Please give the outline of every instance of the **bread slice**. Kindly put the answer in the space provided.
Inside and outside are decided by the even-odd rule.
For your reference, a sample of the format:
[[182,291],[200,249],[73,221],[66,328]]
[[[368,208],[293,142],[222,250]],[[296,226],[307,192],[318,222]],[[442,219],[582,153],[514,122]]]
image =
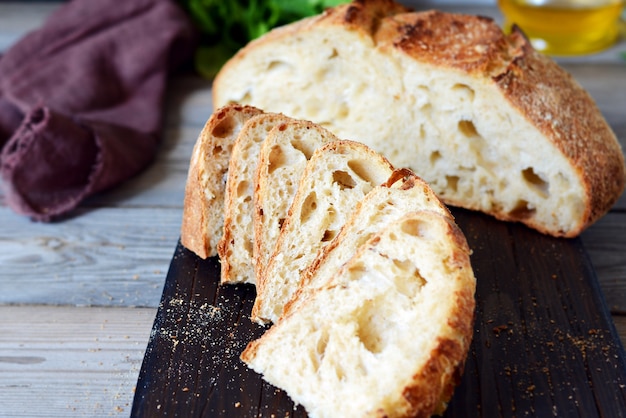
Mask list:
[[263,113],[250,118],[242,127],[233,147],[228,169],[228,176],[224,201],[224,222],[223,233],[217,248],[221,264],[221,283],[256,283],[253,259],[253,244],[254,240],[253,213],[254,175],[257,166],[259,152],[263,142],[272,128],[291,119],[281,114],[273,113]]
[[203,259],[217,255],[217,245],[222,236],[224,222],[223,211],[223,205],[228,167],[233,145],[244,123],[255,115],[262,114],[261,110],[250,106],[232,105],[227,105],[215,111],[207,121],[195,143],[191,157],[185,191],[181,232],[181,244]]
[[305,301],[308,295],[327,284],[341,267],[355,254],[358,248],[371,238],[371,236],[381,231],[390,223],[402,217],[408,213],[423,210],[429,210],[454,219],[446,206],[442,203],[428,185],[411,171],[407,169],[399,169],[394,171],[387,183],[373,189],[360,201],[339,233],[318,255],[301,274],[300,282],[293,296],[283,309],[285,313],[295,305]]
[[213,85],[214,104],[243,103],[319,123],[339,137],[361,141],[387,157],[395,167],[409,167],[422,177],[447,204],[482,211],[506,221],[519,221],[542,232],[556,236],[574,237],[608,211],[624,190],[626,175],[623,153],[617,139],[589,94],[553,60],[537,52],[518,29],[506,36],[495,22],[485,17],[445,13],[438,11],[412,12],[389,0],[368,0],[339,6],[315,17],[275,30],[249,44],[231,59],[218,74]]
[[295,120],[280,125],[272,129],[263,143],[260,150],[254,184],[254,212],[253,216],[254,232],[254,258],[256,277],[261,277],[264,269],[275,246],[280,230],[297,189],[299,181],[309,160],[316,149],[331,141],[338,140],[333,134],[318,125],[305,121]]
[[240,357],[243,361],[270,383],[284,390],[295,402],[303,405],[310,417],[427,417],[443,411],[461,374],[472,337],[475,281],[469,258],[470,251],[463,235],[450,218],[434,212],[422,211],[407,214],[370,239],[337,273],[328,285],[319,289],[303,303],[289,312],[260,338],[250,343]]
[[382,156],[361,143],[345,140],[337,140],[329,143],[316,150],[306,166],[291,206],[263,275],[257,279],[257,295],[252,311],[252,319],[257,322],[276,322],[282,312],[284,305],[288,301],[299,284],[300,274],[313,260],[320,249],[327,245],[337,235],[356,205],[373,188],[387,181],[393,170],[388,161]]

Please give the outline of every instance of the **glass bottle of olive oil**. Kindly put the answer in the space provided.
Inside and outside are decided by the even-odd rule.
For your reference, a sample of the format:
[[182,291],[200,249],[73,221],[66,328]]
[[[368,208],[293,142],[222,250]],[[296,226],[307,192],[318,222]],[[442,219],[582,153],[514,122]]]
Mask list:
[[507,31],[515,24],[521,28],[537,50],[552,55],[576,55],[599,51],[606,48],[614,43],[618,36],[619,28],[618,24],[621,12],[624,6],[624,0],[498,0],[499,6],[505,18],[504,26]]

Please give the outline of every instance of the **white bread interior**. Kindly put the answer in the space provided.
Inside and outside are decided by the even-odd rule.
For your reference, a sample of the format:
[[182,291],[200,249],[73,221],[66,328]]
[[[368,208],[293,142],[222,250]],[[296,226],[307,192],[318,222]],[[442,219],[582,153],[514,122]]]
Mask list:
[[217,255],[217,245],[222,236],[224,222],[223,211],[223,206],[228,168],[233,145],[242,127],[247,120],[254,116],[263,113],[260,109],[248,106],[234,105],[227,105],[217,110],[209,117],[197,139],[192,152],[185,190],[181,231],[181,244],[203,259]]
[[319,123],[340,137],[361,141],[387,157],[394,166],[412,168],[448,204],[482,211],[503,220],[521,222],[546,234],[569,237],[575,236],[609,210],[625,188],[626,174],[621,146],[590,96],[574,79],[550,59],[536,52],[518,30],[506,37],[494,22],[484,17],[448,14],[436,11],[414,13],[389,0],[358,1],[329,10],[324,14],[275,30],[245,47],[225,65],[214,81],[214,104],[243,103]]
[[407,214],[370,239],[339,271],[330,283],[316,291],[269,329],[261,338],[250,343],[241,356],[242,360],[272,384],[285,390],[295,402],[303,405],[310,417],[400,417],[429,416],[443,411],[461,372],[472,334],[475,280],[469,261],[469,249],[462,234],[449,217],[434,212],[422,211]]
[[[310,416],[412,416],[442,412],[461,374],[472,334],[475,282],[469,260],[469,247],[449,212],[425,182],[408,169],[395,170],[386,158],[360,142],[341,140],[319,125],[247,106],[229,105],[212,115],[197,142],[192,158],[185,199],[184,242],[193,244],[200,255],[209,256],[210,239],[221,236],[216,245],[222,268],[222,283],[256,282],[257,296],[251,317],[258,322],[277,322],[262,338],[251,343],[241,357],[256,370],[264,373],[266,380],[286,390],[295,402],[304,404]],[[290,374],[271,374],[277,362],[291,361]],[[357,393],[355,404],[337,406],[338,397]],[[298,354],[284,347],[294,342],[302,346]],[[267,267],[255,276],[255,267],[267,261]],[[302,388],[308,388],[317,387],[302,397]],[[409,325],[412,331],[398,338]],[[317,365],[311,376],[310,361]],[[370,384],[374,379],[385,387]],[[351,336],[343,332],[359,331]]]
[[298,285],[301,272],[311,263],[320,249],[329,244],[338,233],[359,201],[373,188],[387,181],[393,170],[388,161],[382,156],[361,143],[345,140],[336,140],[328,143],[314,151],[304,170],[295,196],[263,275],[257,278],[257,296],[252,311],[252,319],[260,323],[273,322],[278,320],[286,303],[290,298]]
[[316,149],[331,141],[338,140],[333,134],[318,125],[303,120],[295,120],[290,122],[280,124],[272,129],[264,141],[259,152],[257,169],[254,178],[254,211],[253,215],[254,233],[254,260],[256,277],[261,277],[274,248],[283,223],[286,218],[306,165]]
[[228,170],[228,175],[223,206],[223,216],[224,220],[223,233],[217,247],[221,265],[221,283],[256,283],[253,253],[254,249],[253,205],[254,185],[254,175],[258,162],[258,156],[263,142],[272,128],[291,119],[283,115],[275,113],[262,113],[251,118],[244,124],[236,139],[232,149]]
[[325,286],[348,260],[357,252],[358,248],[371,238],[375,234],[381,231],[390,223],[402,217],[408,213],[423,210],[429,210],[454,219],[449,211],[425,182],[408,169],[399,169],[394,171],[386,183],[371,190],[357,205],[338,235],[328,245],[324,247],[313,261],[302,272],[299,285],[283,311],[288,311],[296,304],[306,300],[307,296],[319,288]]

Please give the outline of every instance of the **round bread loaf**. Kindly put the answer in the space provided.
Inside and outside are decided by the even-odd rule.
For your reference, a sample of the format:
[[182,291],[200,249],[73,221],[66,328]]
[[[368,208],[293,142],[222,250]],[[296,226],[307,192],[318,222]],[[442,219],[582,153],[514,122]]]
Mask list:
[[411,168],[430,185],[447,204],[482,211],[503,220],[521,222],[546,234],[574,237],[608,211],[625,188],[624,157],[618,141],[589,94],[553,60],[537,52],[518,29],[506,36],[490,18],[433,11],[413,12],[390,0],[357,1],[328,10],[323,14],[275,30],[247,45],[224,66],[213,83],[214,104],[241,103],[319,123],[339,137],[360,141],[386,156],[394,166]]

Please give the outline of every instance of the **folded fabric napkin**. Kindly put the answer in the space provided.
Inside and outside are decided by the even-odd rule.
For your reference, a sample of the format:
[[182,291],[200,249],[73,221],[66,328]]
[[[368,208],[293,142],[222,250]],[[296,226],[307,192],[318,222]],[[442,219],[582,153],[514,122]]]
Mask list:
[[164,94],[168,77],[174,69],[192,56],[195,45],[194,29],[184,12],[171,0],[75,0],[63,5],[47,19],[41,28],[27,35],[0,57],[0,167],[7,204],[16,211],[39,221],[49,221],[67,214],[86,197],[117,185],[140,172],[153,160],[159,144]]

